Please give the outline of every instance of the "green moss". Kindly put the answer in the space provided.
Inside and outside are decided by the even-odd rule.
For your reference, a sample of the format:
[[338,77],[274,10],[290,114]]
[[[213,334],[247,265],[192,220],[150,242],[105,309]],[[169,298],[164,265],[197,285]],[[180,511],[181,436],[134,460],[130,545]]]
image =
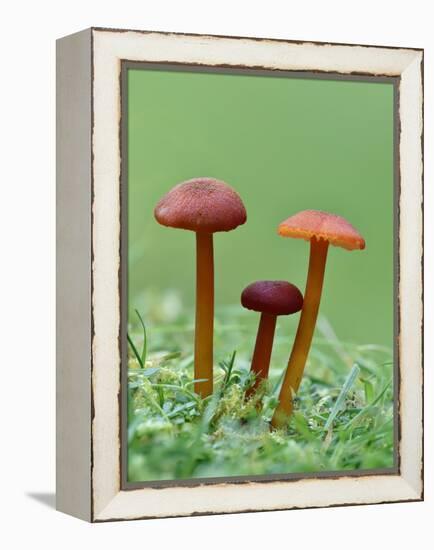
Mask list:
[[[171,327],[148,326],[148,350],[145,369],[141,369],[133,355],[129,358],[129,374],[128,479],[138,481],[351,470],[393,467],[393,367],[390,350],[377,346],[340,342],[324,319],[319,323],[303,381],[296,402],[295,410],[288,428],[273,432],[269,430],[269,422],[277,402],[279,386],[294,335],[282,333],[278,326],[268,382],[262,385],[257,395],[246,401],[245,392],[252,382],[249,367],[256,331],[256,323],[235,307],[217,313],[215,357],[221,361],[215,365],[215,394],[203,400],[193,392],[192,319],[185,315]],[[140,349],[141,327],[130,326],[130,336]]]

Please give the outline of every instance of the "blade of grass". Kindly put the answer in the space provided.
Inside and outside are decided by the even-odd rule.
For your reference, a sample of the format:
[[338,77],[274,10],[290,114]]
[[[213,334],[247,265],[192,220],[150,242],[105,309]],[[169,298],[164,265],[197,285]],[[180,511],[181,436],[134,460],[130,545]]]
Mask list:
[[147,334],[145,325],[143,320],[138,310],[136,308],[135,311],[138,317],[142,327],[143,331],[143,343],[141,357],[142,365],[146,365],[147,345]]
[[226,363],[227,370],[226,371],[225,377],[223,383],[222,391],[224,391],[227,387],[229,383],[234,364],[236,356],[236,350],[234,350],[230,358],[228,363]]
[[343,406],[347,395],[360,373],[360,369],[358,365],[354,364],[349,374],[346,379],[338,397],[332,409],[325,425],[324,426],[324,431],[328,431],[331,427],[334,420],[339,412]]
[[350,366],[352,363],[352,357],[347,351],[342,343],[338,338],[333,328],[328,319],[323,316],[320,316],[317,325],[320,331],[323,335],[329,342],[335,350],[337,354],[346,365]]
[[364,384],[365,400],[366,404],[370,403],[374,398],[374,387],[371,381],[366,378],[361,378],[361,382]]
[[370,412],[375,405],[380,401],[391,384],[390,380],[384,387],[377,397],[370,403],[365,407],[355,416],[351,420],[346,426],[345,429],[347,430],[353,426],[358,424],[356,423],[365,415]]
[[134,343],[128,333],[127,334],[127,338],[128,342],[130,345],[136,358],[139,363],[141,368],[144,368],[144,364],[141,357],[138,352],[134,344]]
[[173,391],[177,391],[183,393],[187,395],[192,399],[196,401],[199,401],[199,396],[193,392],[189,391],[186,387],[174,385],[174,384],[156,383],[152,384],[153,388],[160,390],[167,389]]
[[279,393],[282,382],[285,375],[285,369],[282,369],[282,373],[281,373],[277,382],[271,392],[271,396],[277,398],[277,397]]
[[211,423],[216,412],[221,395],[221,390],[217,389],[214,394],[210,396],[210,399],[205,408],[202,416],[201,425],[201,429],[199,433],[208,433]]

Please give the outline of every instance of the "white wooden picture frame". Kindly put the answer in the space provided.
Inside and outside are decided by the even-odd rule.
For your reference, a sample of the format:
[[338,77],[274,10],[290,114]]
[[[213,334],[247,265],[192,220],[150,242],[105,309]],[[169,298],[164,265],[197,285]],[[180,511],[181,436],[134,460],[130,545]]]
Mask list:
[[[179,34],[93,28],[60,39],[57,44],[57,478],[57,509],[91,522],[333,506],[421,500],[423,496],[423,358],[422,354],[423,296],[423,51],[418,49]],[[227,480],[211,483],[173,484],[163,487],[124,488],[121,471],[122,450],[121,443],[122,406],[120,329],[122,260],[121,255],[121,71],[123,62],[164,63],[344,76],[393,78],[399,92],[398,115],[398,244],[397,270],[399,313],[397,344],[399,352],[397,397],[398,417],[397,449],[398,465],[393,473],[352,474],[233,482]]]

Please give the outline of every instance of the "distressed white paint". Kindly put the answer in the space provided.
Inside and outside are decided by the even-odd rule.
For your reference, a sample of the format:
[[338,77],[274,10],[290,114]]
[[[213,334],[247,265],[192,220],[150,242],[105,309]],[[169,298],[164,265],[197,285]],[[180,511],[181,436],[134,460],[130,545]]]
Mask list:
[[317,507],[353,503],[370,503],[408,499],[417,499],[419,495],[404,479],[393,476],[375,476],[367,478],[313,479],[306,479],[295,482],[251,483],[245,485],[227,484],[189,488],[176,487],[164,489],[146,489],[119,492],[100,513],[98,519],[103,520],[118,518],[132,519],[136,517],[160,517],[212,512],[219,513],[242,510],[273,510],[303,507]]
[[[94,519],[99,520],[236,511],[251,509],[272,509],[419,499],[421,495],[422,425],[421,295],[422,215],[422,181],[421,140],[422,124],[421,51],[369,47],[287,43],[286,42],[129,32],[104,31],[95,29],[93,33],[94,45],[94,190],[93,263],[94,293],[93,387],[95,414],[93,425],[93,489]],[[187,488],[144,489],[120,492],[119,455],[119,416],[118,403],[120,359],[118,347],[119,315],[119,207],[120,156],[119,141],[120,100],[120,63],[122,59],[141,61],[258,66],[292,71],[303,70],[384,74],[402,77],[400,102],[401,124],[401,177],[400,288],[402,325],[400,342],[401,364],[402,437],[400,449],[402,476],[378,476],[331,479],[308,479],[284,482],[210,485]]]
[[422,218],[422,145],[421,141],[423,125],[422,114],[422,83],[421,66],[422,56],[420,52],[414,54],[414,58],[402,73],[400,87],[400,116],[401,128],[400,151],[401,188],[400,205],[400,279],[399,294],[401,307],[400,346],[401,402],[401,425],[402,435],[401,456],[401,473],[417,491],[422,492],[421,472],[422,448],[422,418],[423,410],[422,391],[423,383],[422,360],[422,321],[423,317],[422,290],[422,233],[423,229]]

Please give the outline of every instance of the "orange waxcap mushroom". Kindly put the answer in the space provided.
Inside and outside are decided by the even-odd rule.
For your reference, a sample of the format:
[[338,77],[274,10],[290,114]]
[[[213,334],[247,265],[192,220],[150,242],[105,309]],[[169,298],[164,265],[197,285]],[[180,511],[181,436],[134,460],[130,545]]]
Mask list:
[[232,230],[246,222],[246,210],[240,197],[234,189],[221,180],[205,177],[199,177],[180,183],[170,190],[158,203],[154,211],[155,217],[160,224],[171,227],[206,233],[211,233]]
[[293,406],[293,395],[297,392],[300,385],[312,341],[320,304],[326,263],[329,245],[341,247],[347,250],[365,249],[365,241],[355,228],[345,219],[334,214],[313,210],[305,210],[288,218],[279,225],[278,232],[280,236],[303,239],[310,242],[310,257],[302,310],[293,347],[289,358],[287,367],[280,391],[279,402],[272,419],[271,423],[273,427],[281,427],[286,424],[292,412]]
[[278,230],[279,235],[286,237],[298,238],[310,241],[313,238],[326,241],[332,245],[341,247],[348,250],[365,249],[365,241],[358,231],[345,219],[337,215],[325,212],[313,210],[304,210],[288,218],[279,225]]

